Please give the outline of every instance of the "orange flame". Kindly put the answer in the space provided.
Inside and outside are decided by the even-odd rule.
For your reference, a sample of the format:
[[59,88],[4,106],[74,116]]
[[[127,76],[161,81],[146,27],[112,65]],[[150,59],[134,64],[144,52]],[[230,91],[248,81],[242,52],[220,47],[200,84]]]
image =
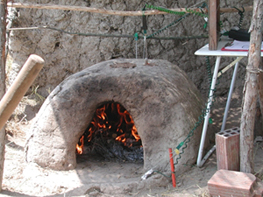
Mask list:
[[80,139],[80,144],[81,142],[80,146],[79,143],[77,143],[76,148],[77,153],[79,154],[83,154],[84,140],[84,134]]
[[131,132],[134,137],[136,140],[137,141],[139,141],[141,139],[140,136],[139,136],[136,128],[134,124],[131,131]]
[[[115,134],[109,133],[109,134],[114,137],[116,141],[118,141],[122,142],[124,146],[132,146],[133,144],[129,142],[126,141],[128,137],[130,142],[131,140],[129,139],[133,138],[133,143],[134,141],[138,142],[141,139],[134,124],[134,122],[131,116],[128,111],[119,104],[117,103],[107,103],[101,107],[96,110],[94,118],[93,118],[87,131],[88,133],[86,136],[88,142],[91,142],[94,133],[99,131],[100,133],[105,132],[109,132],[109,130]],[[84,141],[84,135],[83,135],[76,146],[76,149],[78,154],[82,154],[83,153]],[[113,117],[114,119],[115,122],[112,121]],[[127,126],[123,126],[123,124],[125,125]],[[114,130],[116,131],[111,131]]]

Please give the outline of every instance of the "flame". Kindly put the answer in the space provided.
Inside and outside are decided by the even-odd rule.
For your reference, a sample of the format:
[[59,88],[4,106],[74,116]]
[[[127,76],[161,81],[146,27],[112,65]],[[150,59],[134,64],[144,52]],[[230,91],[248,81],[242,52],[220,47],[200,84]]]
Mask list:
[[133,125],[131,132],[132,134],[136,140],[137,141],[139,141],[141,139],[139,135],[138,134],[136,127]]
[[81,144],[79,146],[79,143],[77,143],[76,148],[77,153],[79,154],[83,154],[84,140],[84,135],[82,135],[82,136],[79,141],[80,141]]
[[127,142],[126,141],[125,134],[123,134],[121,135],[116,137],[115,140],[119,141],[123,143]]
[[[137,142],[141,139],[138,133],[133,120],[131,116],[127,110],[118,103],[112,103],[108,103],[96,109],[95,115],[90,124],[88,128],[84,134],[80,139],[77,145],[76,144],[76,148],[78,155],[83,153],[84,142],[90,143],[95,135],[99,133],[103,134],[105,136],[113,138],[117,141],[121,142],[125,146],[131,147],[133,144],[133,142]],[[83,139],[85,135],[85,140]]]

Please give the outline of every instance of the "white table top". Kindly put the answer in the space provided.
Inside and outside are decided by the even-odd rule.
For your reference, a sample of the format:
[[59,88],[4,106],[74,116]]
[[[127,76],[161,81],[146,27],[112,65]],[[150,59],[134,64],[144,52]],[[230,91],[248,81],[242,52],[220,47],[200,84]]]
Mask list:
[[[228,43],[232,41],[233,40],[221,40],[223,41],[219,41],[218,45],[218,49],[216,50],[209,50],[209,46],[208,44],[204,46],[195,52],[195,55],[208,56],[231,56],[244,57],[248,56],[248,51],[222,51],[221,49]],[[261,52],[261,56],[263,56],[263,52]]]

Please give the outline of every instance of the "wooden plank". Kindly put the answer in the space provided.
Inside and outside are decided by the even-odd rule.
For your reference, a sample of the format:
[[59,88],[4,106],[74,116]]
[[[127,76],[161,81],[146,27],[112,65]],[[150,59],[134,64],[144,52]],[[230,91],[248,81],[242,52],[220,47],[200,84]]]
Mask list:
[[[124,16],[142,16],[144,12],[140,11],[125,11],[109,10],[96,8],[79,6],[60,5],[48,4],[37,4],[17,3],[8,3],[7,7],[22,8],[45,9],[61,10],[78,11],[94,13]],[[168,13],[156,10],[146,10],[143,15],[153,15],[168,14]],[[234,8],[222,8],[221,10],[220,8],[220,13],[225,13],[238,12],[238,10]],[[197,12],[201,12],[208,13],[208,11],[205,7],[202,11],[198,8],[190,8],[188,9]],[[177,12],[186,12],[186,8],[174,8],[172,9],[168,9]],[[248,6],[244,8],[247,12],[252,10],[252,6]]]
[[[220,13],[229,13],[238,12],[238,10],[234,8],[220,8]],[[245,8],[244,6],[244,10],[247,12],[252,11],[253,10],[253,6],[246,6]],[[239,10],[243,10],[243,8],[238,8]]]
[[[143,12],[144,11],[125,11],[111,10],[95,8],[91,7],[77,6],[61,5],[47,4],[38,4],[14,3],[10,3],[9,2],[8,7],[21,8],[28,8],[41,9],[60,10],[65,10],[78,11],[94,13],[111,15],[126,16],[135,16],[150,15],[165,14],[169,14],[166,12],[164,12],[156,10],[147,10]],[[171,9],[172,11],[181,12],[186,12],[186,9],[184,8],[177,8],[175,9]],[[198,12],[200,12],[202,11],[198,8],[193,8],[189,10],[193,10]]]
[[208,16],[209,22],[208,20],[209,42],[209,50],[217,50],[218,43],[219,37],[220,28],[219,24],[220,20],[220,11],[219,13],[220,5],[220,0],[209,0],[209,11]]
[[250,32],[250,45],[248,57],[248,63],[247,67],[245,84],[244,84],[242,108],[241,120],[240,129],[240,171],[248,173],[254,173],[254,156],[253,152],[254,132],[254,128],[256,112],[256,105],[258,93],[258,80],[259,66],[261,62],[261,52],[262,30],[263,6],[263,0],[254,0],[254,4],[253,13],[251,24],[249,32]]

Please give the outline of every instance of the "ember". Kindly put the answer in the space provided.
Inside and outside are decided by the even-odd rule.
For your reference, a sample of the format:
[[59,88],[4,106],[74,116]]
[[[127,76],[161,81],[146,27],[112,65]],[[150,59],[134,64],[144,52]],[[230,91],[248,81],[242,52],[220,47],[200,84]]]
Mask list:
[[116,158],[120,160],[131,161],[143,161],[143,150],[140,136],[139,136],[133,120],[131,116],[127,110],[122,106],[118,103],[111,102],[103,105],[97,109],[93,118],[90,124],[84,133],[80,138],[76,146],[76,150],[77,154],[91,154],[95,153],[100,155],[107,159],[114,159]]

